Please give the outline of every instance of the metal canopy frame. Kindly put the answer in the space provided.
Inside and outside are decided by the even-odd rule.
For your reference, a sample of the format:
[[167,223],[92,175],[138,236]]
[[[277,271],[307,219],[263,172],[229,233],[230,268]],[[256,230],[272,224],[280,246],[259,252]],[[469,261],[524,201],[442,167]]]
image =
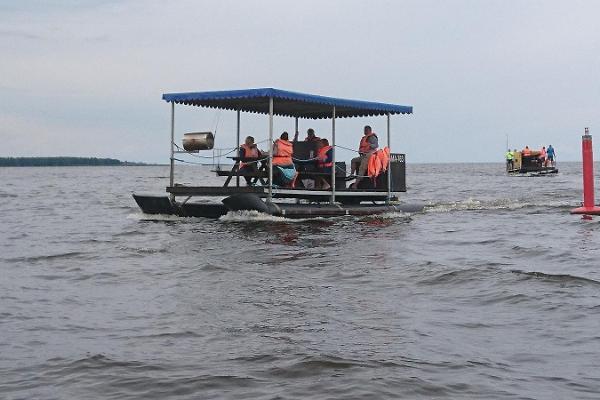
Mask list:
[[[163,94],[162,98],[167,102],[202,107],[235,110],[246,112],[268,114],[272,113],[278,116],[283,116],[312,119],[331,119],[331,108],[336,106],[336,114],[338,118],[351,117],[365,117],[390,114],[412,114],[412,107],[394,104],[322,96],[271,88],[253,89],[220,91],[177,93]],[[276,103],[273,109],[270,108],[270,99],[274,99]]]
[[[272,184],[273,174],[273,115],[294,116],[296,133],[298,131],[298,118],[305,118],[317,119],[330,117],[332,121],[331,133],[332,137],[332,157],[333,165],[331,177],[331,190],[309,190],[314,195],[329,195],[331,205],[336,202],[335,172],[336,158],[335,154],[336,142],[335,122],[337,117],[369,116],[386,115],[387,146],[391,151],[391,114],[412,114],[412,107],[389,104],[339,99],[321,96],[307,95],[301,93],[284,91],[270,88],[241,91],[206,92],[194,93],[164,94],[162,99],[171,103],[170,146],[170,187],[174,188],[175,146],[175,103],[205,107],[231,109],[236,111],[236,127],[237,155],[240,156],[240,111],[263,113],[262,104],[262,97],[268,93],[269,139],[270,148],[269,155],[269,183],[267,197],[267,202],[272,202],[274,190],[278,193],[284,193],[286,189],[274,189]],[[291,108],[281,108],[288,111],[276,111],[275,102],[277,96],[285,104],[303,103],[294,112],[290,112]],[[392,201],[391,180],[391,160],[388,160],[387,190],[386,203]],[[380,196],[385,192],[362,192],[340,192],[336,195]],[[249,107],[251,98],[252,91],[260,100],[255,108]],[[170,199],[174,203],[176,194],[171,190]],[[238,174],[235,185],[240,188],[240,178]],[[217,100],[211,103],[210,95],[216,96]],[[342,104],[342,113],[340,116],[338,104]],[[300,193],[294,189],[288,194]],[[310,100],[314,100],[314,104],[306,105]],[[238,100],[235,104],[231,102],[232,98]],[[328,107],[329,111],[325,112]]]

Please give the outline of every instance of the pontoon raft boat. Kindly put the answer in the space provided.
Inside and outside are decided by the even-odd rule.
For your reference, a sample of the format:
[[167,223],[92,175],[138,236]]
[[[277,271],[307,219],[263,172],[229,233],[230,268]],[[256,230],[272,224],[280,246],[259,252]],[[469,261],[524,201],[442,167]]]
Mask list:
[[[347,186],[348,179],[345,162],[335,162],[336,136],[335,124],[337,118],[384,116],[387,120],[387,146],[390,147],[390,119],[393,114],[412,114],[412,107],[399,105],[327,97],[269,88],[258,89],[163,94],[163,99],[171,105],[171,122],[170,169],[169,186],[165,189],[169,195],[153,196],[133,194],[134,199],[144,213],[217,218],[231,211],[253,210],[277,216],[296,218],[378,214],[390,212],[417,212],[423,209],[422,205],[405,204],[398,201],[398,193],[406,191],[405,172],[405,154],[389,153],[388,165],[383,167],[379,175],[363,179],[356,189]],[[230,171],[216,170],[217,175],[226,178],[224,186],[192,186],[175,183],[175,171],[176,153],[196,152],[212,148],[214,137],[210,132],[184,135],[183,148],[175,143],[175,104],[236,111],[237,117],[236,143],[240,143],[240,112],[267,114],[269,118],[268,143],[273,144],[273,116],[282,116],[294,118],[297,133],[299,119],[331,119],[331,145],[333,149],[333,167],[329,179],[331,189],[324,190],[301,184],[294,187],[280,187],[273,184],[272,150],[261,159],[261,167],[253,178],[256,185],[240,186],[240,177],[244,177],[239,168],[239,163],[247,161],[242,158],[238,147],[234,166]],[[294,156],[306,159],[315,154],[314,143],[294,141]],[[306,162],[297,164],[298,182],[309,180],[319,173],[306,167]],[[189,201],[194,197],[221,198],[221,202],[207,203]]]

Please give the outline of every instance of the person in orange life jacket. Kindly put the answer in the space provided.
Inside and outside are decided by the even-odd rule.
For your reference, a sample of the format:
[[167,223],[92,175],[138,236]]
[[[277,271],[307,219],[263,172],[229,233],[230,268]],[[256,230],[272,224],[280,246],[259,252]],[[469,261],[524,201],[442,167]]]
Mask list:
[[252,176],[258,173],[258,168],[257,161],[261,155],[260,151],[254,142],[254,138],[252,136],[248,136],[245,140],[244,144],[240,145],[239,153],[239,157],[244,158],[256,159],[256,161],[247,160],[250,162],[240,162],[239,166],[239,170],[240,174],[244,176],[248,186],[252,185],[251,184]]
[[543,146],[540,152],[539,161],[540,165],[545,167],[546,165],[547,152],[545,146]]
[[317,144],[317,168],[318,172],[323,173],[330,174],[327,176],[318,176],[316,180],[316,187],[320,189],[324,189],[326,190],[331,188],[330,181],[331,183],[331,174],[333,166],[333,147],[329,145],[328,139],[321,139]]
[[[315,135],[315,133],[314,129],[310,128],[307,131],[307,135],[304,141],[309,142],[317,142],[321,139]],[[294,136],[294,140],[292,141],[297,142],[298,140],[298,138],[299,132],[296,131]]]
[[283,132],[278,140],[276,140],[273,145],[273,156],[272,160],[273,170],[273,183],[280,186],[285,186],[294,183],[297,173],[293,161],[293,145],[289,140],[289,136],[287,132]]
[[369,159],[374,152],[378,149],[378,139],[375,133],[373,132],[371,127],[367,125],[364,128],[364,135],[361,139],[359,146],[359,156],[352,159],[351,162],[351,173],[357,175],[356,182],[351,186],[356,188],[358,184],[363,178],[367,172]]
[[522,156],[528,157],[531,156],[531,152],[528,146],[524,146],[526,147],[522,150]]

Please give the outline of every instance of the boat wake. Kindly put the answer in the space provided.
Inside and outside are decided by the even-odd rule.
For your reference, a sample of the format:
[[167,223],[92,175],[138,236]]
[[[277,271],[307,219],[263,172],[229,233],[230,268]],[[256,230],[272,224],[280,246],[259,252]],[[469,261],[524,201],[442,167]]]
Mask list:
[[131,214],[127,215],[127,219],[142,221],[170,221],[179,222],[184,221],[189,222],[206,220],[204,218],[196,217],[181,217],[176,215],[166,214],[149,214],[141,212],[131,213]]
[[220,217],[218,221],[225,222],[301,222],[306,220],[304,219],[290,219],[278,216],[275,216],[254,210],[245,210],[243,211],[230,211],[226,214]]
[[281,216],[275,216],[253,210],[246,211],[230,211],[225,215],[220,217],[219,221],[228,223],[251,222],[264,222],[287,223],[300,223],[305,222],[345,220],[351,219],[370,220],[396,220],[409,221],[411,218],[411,214],[399,211],[363,216],[342,216],[326,217],[318,216],[307,218],[288,218]]
[[469,211],[492,210],[517,210],[525,208],[532,208],[536,207],[547,208],[569,208],[573,206],[573,202],[563,201],[550,201],[546,202],[538,201],[532,201],[509,199],[481,200],[469,198],[468,199],[454,202],[443,202],[426,204],[425,209],[425,213],[440,213],[456,211]]

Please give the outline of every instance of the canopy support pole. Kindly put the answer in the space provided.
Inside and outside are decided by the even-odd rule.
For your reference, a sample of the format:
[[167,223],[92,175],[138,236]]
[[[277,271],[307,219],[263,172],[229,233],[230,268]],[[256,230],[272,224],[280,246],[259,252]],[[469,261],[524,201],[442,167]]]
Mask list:
[[[174,135],[175,113],[175,102],[171,102],[171,121],[170,144],[170,172],[169,179],[170,187],[174,187],[174,150],[175,152],[174,145]],[[175,202],[175,194],[170,195],[171,202]]]
[[[240,144],[240,111],[238,108],[237,113],[236,137],[237,143],[237,158],[241,157]],[[240,186],[240,182],[239,167],[238,168],[236,180],[236,186],[238,187]],[[239,159],[237,162],[239,163]]]
[[[388,205],[391,201],[391,181],[392,183],[391,176],[392,173],[391,168],[391,157],[388,158],[387,173],[387,185],[388,189],[387,198],[387,203]],[[390,114],[386,112],[387,122],[387,146],[389,149],[391,155],[391,142],[390,137],[391,139],[390,122]]]
[[333,204],[335,203],[336,185],[335,179],[336,175],[336,159],[335,152],[336,154],[335,133],[336,106],[333,106],[332,113],[332,160],[331,183],[331,196],[330,203]]
[[274,110],[273,97],[269,97],[269,140],[268,142],[270,147],[269,156],[269,182],[267,202],[270,203],[272,202],[272,196],[273,174],[273,163],[272,165],[273,157],[273,116]]
[[295,129],[294,133],[295,135],[294,138],[295,136],[296,138],[299,133],[298,128],[299,130],[299,122],[298,117],[295,117]]

